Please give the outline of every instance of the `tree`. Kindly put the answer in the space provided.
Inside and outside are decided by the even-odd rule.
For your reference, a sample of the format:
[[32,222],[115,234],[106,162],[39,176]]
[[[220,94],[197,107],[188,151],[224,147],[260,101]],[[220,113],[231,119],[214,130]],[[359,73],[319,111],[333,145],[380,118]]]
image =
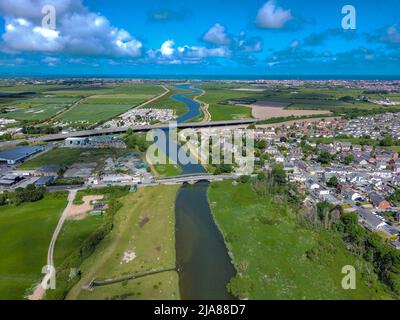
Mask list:
[[338,184],[338,180],[336,176],[333,176],[328,180],[327,185],[328,187],[333,188],[337,188]]
[[285,184],[287,180],[286,177],[286,173],[282,165],[275,164],[272,168],[271,173],[272,178],[275,183],[279,185]]
[[317,161],[321,163],[322,164],[329,164],[332,160],[332,156],[326,151],[321,151],[319,154]]
[[251,177],[247,175],[242,175],[244,176],[240,176],[239,181],[243,184],[244,184],[248,183],[251,179]]
[[343,159],[343,163],[347,165],[349,165],[354,161],[354,157],[353,154],[350,154],[344,157],[346,158]]
[[268,144],[266,140],[258,140],[257,142],[256,140],[255,147],[258,149],[264,150],[267,146]]
[[390,136],[385,136],[380,142],[380,146],[390,146],[394,145],[393,138]]
[[260,181],[264,181],[266,180],[266,176],[264,172],[260,172],[259,174],[258,172],[257,179]]

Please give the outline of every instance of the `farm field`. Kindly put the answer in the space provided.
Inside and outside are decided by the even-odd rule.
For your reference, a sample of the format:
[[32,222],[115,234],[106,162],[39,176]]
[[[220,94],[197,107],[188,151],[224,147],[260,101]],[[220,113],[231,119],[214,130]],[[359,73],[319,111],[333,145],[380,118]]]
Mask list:
[[101,121],[105,121],[115,117],[123,113],[136,106],[138,104],[94,104],[84,103],[76,106],[61,116],[59,120],[64,122],[88,124],[94,124]]
[[64,104],[47,104],[42,105],[38,105],[27,108],[25,107],[19,108],[17,104],[17,110],[0,115],[5,118],[14,119],[20,121],[37,121],[41,122],[51,118],[64,109],[68,105]]
[[120,149],[85,149],[63,148],[56,148],[42,154],[37,157],[27,161],[20,166],[19,169],[26,170],[30,170],[40,168],[44,166],[63,166],[68,167],[77,162],[83,163],[87,163],[94,162],[98,163],[103,160],[107,157],[121,155],[126,153],[126,150]]
[[[120,85],[89,86],[83,85],[52,85],[0,86],[0,107],[8,107],[4,109],[0,117],[15,119],[19,121],[34,122],[42,122],[50,119],[54,117],[58,120],[88,124],[92,124],[112,118],[162,93],[163,89],[161,86],[153,84],[124,84]],[[82,103],[75,106],[72,105],[82,99]],[[72,106],[70,110],[65,109]]]
[[[216,222],[223,234],[238,273],[236,277],[232,279],[229,285],[231,292],[240,298],[259,299],[381,299],[390,298],[378,281],[371,283],[361,276],[362,272],[357,272],[357,290],[342,290],[341,285],[342,275],[341,270],[344,265],[355,265],[362,266],[365,262],[348,253],[342,240],[334,233],[322,231],[317,233],[298,224],[292,215],[285,207],[273,202],[271,198],[258,196],[251,188],[249,184],[241,184],[235,187],[229,181],[213,183],[209,190],[209,200]],[[307,258],[310,251],[317,252],[317,257],[313,259]]]
[[209,111],[213,120],[229,120],[241,118],[251,118],[251,109],[238,103],[237,105],[227,103],[231,99],[237,99],[250,102],[277,103],[287,104],[287,110],[295,109],[304,110],[317,110],[334,111],[339,110],[345,113],[347,109],[378,110],[381,106],[368,102],[356,100],[363,97],[373,100],[381,100],[384,98],[388,98],[394,101],[398,101],[400,95],[389,93],[384,95],[366,92],[360,89],[343,88],[313,87],[304,87],[288,88],[280,86],[259,86],[255,87],[249,86],[231,84],[211,83],[206,82],[198,87],[206,91],[206,94],[199,99],[209,104]]
[[0,266],[0,299],[24,299],[25,296],[32,293],[28,290],[41,281],[42,276],[41,271],[46,264],[47,252],[51,237],[56,226],[61,213],[66,206],[66,195],[54,198],[50,195],[46,195],[45,199],[34,203],[26,203],[19,206],[7,206],[1,207],[0,224],[0,249],[2,256],[2,262]]
[[155,270],[175,268],[175,197],[179,186],[156,186],[158,187],[139,188],[137,193],[128,195],[120,199],[123,205],[121,209],[114,216],[114,228],[98,246],[93,254],[81,265],[82,279],[73,287],[66,299],[179,299],[178,275],[176,271],[168,271],[144,277],[136,280],[124,281],[102,287],[96,287],[91,292],[81,288],[92,279],[102,280]]
[[113,118],[162,93],[163,89],[159,86],[139,85],[135,85],[131,86],[122,86],[100,92],[92,92],[92,94],[87,93],[86,98],[79,104],[75,106],[60,116],[57,120],[64,122],[87,124],[93,124],[111,119]]

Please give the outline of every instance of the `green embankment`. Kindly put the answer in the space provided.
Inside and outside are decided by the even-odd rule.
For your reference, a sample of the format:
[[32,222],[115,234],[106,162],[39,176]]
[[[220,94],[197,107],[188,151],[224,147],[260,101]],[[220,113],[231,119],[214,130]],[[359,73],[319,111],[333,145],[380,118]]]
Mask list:
[[178,186],[160,186],[156,187],[139,188],[138,192],[121,198],[122,207],[114,216],[114,228],[98,246],[93,254],[81,266],[82,275],[81,279],[68,294],[67,299],[179,299],[178,275],[176,271],[169,271],[152,275],[134,280],[124,281],[106,286],[96,287],[91,292],[82,288],[94,279],[103,280],[138,274],[154,270],[170,269],[175,267],[175,199]]
[[[241,298],[258,299],[381,299],[390,297],[384,290],[382,285],[376,280],[368,281],[364,275],[367,264],[346,251],[345,244],[337,234],[326,231],[316,232],[300,225],[293,214],[284,205],[275,203],[271,198],[258,196],[251,188],[249,184],[244,184],[234,187],[230,181],[213,183],[209,190],[209,199],[214,217],[223,234],[238,273],[236,277],[232,279],[229,286],[232,293]],[[357,274],[357,290],[344,290],[341,286],[341,282],[344,276],[341,272],[344,265],[351,265],[356,266]]]

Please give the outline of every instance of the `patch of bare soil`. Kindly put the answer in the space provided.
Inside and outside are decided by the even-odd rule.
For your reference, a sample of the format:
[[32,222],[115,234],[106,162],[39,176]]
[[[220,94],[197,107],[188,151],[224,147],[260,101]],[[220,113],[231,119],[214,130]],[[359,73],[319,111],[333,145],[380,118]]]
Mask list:
[[269,119],[279,117],[299,116],[320,115],[325,114],[329,115],[332,112],[324,110],[302,110],[286,109],[289,104],[274,102],[262,101],[258,101],[257,103],[249,105],[252,109],[252,116],[257,119]]
[[94,201],[98,201],[103,199],[105,195],[95,195],[91,196],[84,196],[82,199],[84,203],[81,205],[72,205],[71,208],[68,213],[67,218],[68,219],[81,219],[85,218],[87,213],[93,210],[93,204],[90,204]]

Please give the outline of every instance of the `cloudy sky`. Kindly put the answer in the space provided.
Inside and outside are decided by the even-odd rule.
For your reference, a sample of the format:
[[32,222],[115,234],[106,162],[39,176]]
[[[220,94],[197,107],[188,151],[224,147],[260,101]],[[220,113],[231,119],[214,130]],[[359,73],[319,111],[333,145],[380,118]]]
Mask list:
[[[5,75],[13,74],[136,75],[154,74],[221,75],[389,75],[400,75],[400,1],[396,0],[218,0],[153,0],[147,1],[129,0],[0,0],[0,72]],[[351,4],[356,10],[356,30],[342,29],[343,6]],[[43,19],[49,11],[42,9],[51,4],[56,10],[55,20]]]

